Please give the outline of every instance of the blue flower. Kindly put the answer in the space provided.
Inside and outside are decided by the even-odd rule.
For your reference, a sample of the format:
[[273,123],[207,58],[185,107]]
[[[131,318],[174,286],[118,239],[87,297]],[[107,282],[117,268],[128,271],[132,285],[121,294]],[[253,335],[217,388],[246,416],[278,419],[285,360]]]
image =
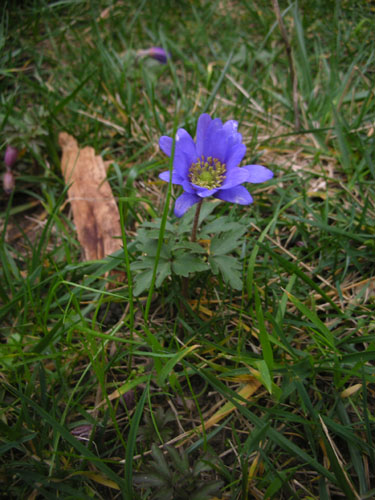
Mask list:
[[[258,165],[245,165],[240,169],[239,165],[246,153],[246,147],[242,142],[242,135],[237,132],[238,121],[230,120],[223,124],[219,118],[213,119],[207,114],[203,114],[199,117],[197,126],[196,143],[191,137],[187,131],[183,129],[177,130],[172,176],[172,184],[181,185],[184,191],[177,199],[175,205],[175,216],[180,217],[192,206],[208,196],[213,196],[224,201],[245,205],[251,204],[253,200],[247,189],[241,185],[245,182],[260,183],[272,178],[273,174],[268,168]],[[173,139],[167,136],[162,136],[159,141],[160,148],[167,156],[171,156]],[[158,175],[163,180],[169,183],[170,177],[169,170]]]

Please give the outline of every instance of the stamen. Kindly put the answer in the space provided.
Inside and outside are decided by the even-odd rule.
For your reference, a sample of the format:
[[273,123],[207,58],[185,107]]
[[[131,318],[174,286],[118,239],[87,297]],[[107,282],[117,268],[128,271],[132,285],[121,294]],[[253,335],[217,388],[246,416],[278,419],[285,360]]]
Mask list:
[[220,187],[225,179],[226,169],[226,165],[222,163],[216,158],[209,157],[205,158],[202,154],[201,158],[197,158],[197,161],[190,166],[189,173],[190,181],[194,184],[201,187],[209,189],[214,189]]

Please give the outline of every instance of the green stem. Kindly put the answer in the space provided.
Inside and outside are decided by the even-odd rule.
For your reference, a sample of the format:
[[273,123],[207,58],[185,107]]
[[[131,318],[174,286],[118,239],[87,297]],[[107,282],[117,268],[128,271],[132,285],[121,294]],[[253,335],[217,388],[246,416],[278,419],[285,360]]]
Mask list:
[[[203,200],[201,200],[197,205],[193,223],[193,226],[191,236],[191,242],[195,242],[196,240],[197,231],[199,219],[200,212]],[[184,277],[182,281],[182,294],[185,300],[187,301],[189,296],[188,291],[189,278],[188,277]]]

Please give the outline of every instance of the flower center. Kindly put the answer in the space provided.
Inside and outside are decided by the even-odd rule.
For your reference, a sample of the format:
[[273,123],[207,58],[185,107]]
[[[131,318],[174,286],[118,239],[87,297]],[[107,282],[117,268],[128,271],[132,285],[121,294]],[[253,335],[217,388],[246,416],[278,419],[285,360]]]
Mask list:
[[225,179],[226,165],[222,163],[216,158],[208,157],[206,158],[202,155],[197,161],[190,166],[189,173],[189,178],[192,183],[198,186],[209,189],[214,189],[220,187]]

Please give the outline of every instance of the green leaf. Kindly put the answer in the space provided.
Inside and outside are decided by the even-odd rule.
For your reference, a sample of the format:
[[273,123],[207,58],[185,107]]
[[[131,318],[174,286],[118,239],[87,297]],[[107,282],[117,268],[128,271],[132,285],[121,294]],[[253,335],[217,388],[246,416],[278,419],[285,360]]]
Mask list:
[[[144,257],[141,261],[135,262],[131,264],[131,269],[134,270],[144,270],[144,271],[136,275],[135,280],[134,295],[137,296],[143,292],[144,290],[148,289],[151,284],[152,276],[153,272],[154,258]],[[169,260],[161,259],[160,258],[157,270],[155,285],[156,287],[160,287],[167,276],[171,275],[171,266]]]
[[133,490],[132,478],[133,474],[133,459],[136,442],[137,433],[139,425],[143,412],[143,410],[149,388],[149,383],[148,383],[138,403],[134,414],[131,421],[130,430],[127,438],[127,442],[125,458],[125,491],[129,496],[126,498],[133,498],[132,492]]
[[212,495],[217,494],[222,485],[223,485],[223,481],[219,480],[213,480],[209,481],[205,481],[204,485],[199,485],[199,491],[194,493],[192,497],[190,497],[190,500],[205,500],[208,498],[212,497]]
[[242,228],[242,232],[241,230],[235,231],[237,232],[232,231],[219,236],[219,235],[215,236],[211,241],[210,250],[211,254],[216,255],[223,255],[227,254],[235,249],[239,247],[239,239],[242,235],[246,228]]
[[149,269],[136,275],[135,279],[134,296],[139,296],[142,292],[150,287],[152,279],[153,273],[153,269]]
[[154,459],[156,467],[155,468],[161,475],[164,478],[168,480],[171,476],[171,471],[165,458],[163,453],[158,447],[155,443],[152,446],[152,455]]
[[201,236],[207,237],[211,234],[221,233],[230,231],[234,231],[241,230],[244,226],[237,222],[233,222],[227,217],[220,217],[204,226],[201,233]]
[[224,281],[230,285],[233,288],[237,290],[242,290],[243,284],[241,276],[239,269],[241,269],[241,265],[238,260],[233,257],[224,255],[210,257],[209,261],[214,272],[215,265],[219,269]]
[[300,301],[290,293],[288,293],[288,297],[291,301],[299,310],[303,315],[309,319],[317,330],[323,335],[324,339],[321,337],[325,344],[333,349],[335,348],[334,341],[334,337],[331,331],[327,327],[320,319],[314,311],[308,308]]
[[160,287],[163,282],[171,273],[171,265],[169,261],[164,260],[160,260],[159,263],[157,272],[157,276],[155,284],[156,287]]
[[183,358],[198,347],[198,345],[194,345],[187,347],[181,351],[179,351],[170,359],[168,361],[163,367],[161,371],[159,372],[157,377],[157,381],[160,386],[163,386],[167,377],[171,374],[176,364],[180,362]]
[[264,321],[264,317],[260,300],[258,291],[256,286],[254,286],[254,295],[255,301],[256,317],[258,321],[259,331],[259,339],[261,344],[263,357],[266,363],[269,370],[271,371],[273,367],[273,354],[272,347],[270,342],[269,335],[266,329]]
[[186,241],[187,242],[180,242],[173,246],[173,250],[185,249],[190,250],[195,253],[200,253],[198,254],[206,253],[206,250],[198,243]]
[[272,380],[271,375],[267,364],[265,360],[259,360],[255,363],[260,373],[260,375],[261,381],[266,388],[269,392],[271,395],[273,391]]
[[132,262],[130,265],[130,268],[132,271],[149,269],[152,268],[152,267],[154,260],[152,257],[141,257],[140,260]]
[[174,273],[180,276],[188,277],[189,273],[207,271],[209,268],[207,264],[197,257],[192,255],[186,254],[184,253],[177,257],[172,263],[172,268]]
[[158,243],[156,239],[142,238],[137,243],[137,247],[141,252],[146,254],[150,256],[154,256],[156,255],[157,247]]
[[22,402],[25,408],[30,407],[39,415],[40,421],[45,425],[49,425],[52,429],[54,433],[59,433],[65,441],[75,448],[76,452],[85,460],[88,460],[95,464],[96,468],[100,470],[104,476],[115,482],[120,488],[125,488],[125,483],[121,476],[117,475],[107,464],[94,454],[88,447],[83,444],[72,435],[71,432],[58,422],[50,413],[40,406],[26,395],[9,386],[8,390],[18,396]]

